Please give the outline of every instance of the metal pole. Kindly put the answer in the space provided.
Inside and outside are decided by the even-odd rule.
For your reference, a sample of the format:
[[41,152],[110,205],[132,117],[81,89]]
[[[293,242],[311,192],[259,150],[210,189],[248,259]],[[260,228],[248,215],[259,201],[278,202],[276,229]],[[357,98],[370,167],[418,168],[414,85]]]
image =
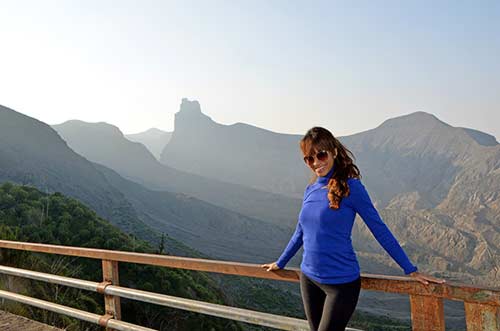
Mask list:
[[[107,293],[126,298],[159,305],[201,313],[205,314],[239,321],[258,325],[271,327],[283,330],[305,331],[310,329],[306,320],[254,311],[199,301],[160,294],[116,286],[110,285],[105,288],[105,293]],[[361,330],[350,328],[346,328],[347,331],[361,331]]]
[[219,317],[265,326],[272,327],[283,330],[310,330],[306,320],[259,312],[216,304],[181,298],[160,294],[110,285],[106,287],[105,292],[113,295],[169,307],[191,311]]
[[36,280],[43,281],[55,284],[67,286],[90,291],[96,292],[98,284],[97,282],[88,281],[44,273],[28,270],[10,267],[0,265],[0,273],[3,274],[21,277]]
[[[109,296],[122,297],[161,305],[196,312],[261,325],[269,326],[286,330],[308,330],[307,321],[298,319],[248,310],[197,301],[132,289],[112,285],[108,285],[102,289],[102,293]],[[48,282],[50,283],[64,285],[96,292],[101,284],[96,282],[87,281],[26,270],[15,268],[0,266],[0,273]],[[112,324],[110,319],[108,327],[113,328]]]
[[[6,274],[44,281],[55,284],[65,285],[95,292],[100,292],[106,295],[125,298],[186,310],[248,323],[272,327],[284,330],[310,330],[306,320],[271,314],[244,309],[226,306],[160,294],[117,286],[112,285],[108,285],[99,290],[102,283],[87,281],[26,270],[2,266],[0,266],[0,273]],[[117,330],[122,330],[115,327],[116,319],[110,319],[107,326]],[[98,320],[103,318],[100,315],[90,314],[97,316]],[[356,329],[347,328],[346,330],[356,331]]]
[[[102,316],[57,304],[21,295],[1,290],[0,291],[0,298],[2,298],[18,302],[61,314],[99,325]],[[115,320],[109,320],[106,324],[116,330],[123,331],[154,331],[154,329],[147,328],[124,322]]]

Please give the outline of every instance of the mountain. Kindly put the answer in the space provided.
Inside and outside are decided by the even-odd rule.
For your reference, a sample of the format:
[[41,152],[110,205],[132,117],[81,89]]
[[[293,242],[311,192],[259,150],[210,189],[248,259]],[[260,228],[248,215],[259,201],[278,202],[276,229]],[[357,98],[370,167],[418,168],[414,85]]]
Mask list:
[[[389,204],[391,199],[402,193],[416,192],[419,196],[418,204],[423,207],[434,208],[444,200],[457,180],[467,171],[478,171],[484,174],[494,172],[495,165],[500,149],[500,145],[486,146],[479,144],[471,137],[469,133],[461,128],[455,128],[441,121],[434,116],[423,112],[419,112],[388,120],[375,129],[342,138],[343,142],[352,150],[357,157],[357,163],[361,166],[367,182],[372,188],[383,207]],[[488,162],[485,158],[492,159]]]
[[[500,277],[500,165],[500,144],[486,145],[478,142],[467,130],[453,127],[426,113],[420,112],[389,120],[374,129],[342,139],[357,156],[365,181],[383,213],[386,221],[407,246],[414,259],[427,270],[436,270],[453,278],[478,284],[496,286]],[[368,236],[366,229],[359,237],[364,239]],[[368,241],[360,239],[360,247]]]
[[282,226],[294,227],[300,207],[300,200],[235,184],[228,183],[217,179],[212,179],[189,173],[161,164],[154,157],[142,144],[129,141],[117,127],[104,123],[88,123],[75,120],[52,126],[73,150],[89,160],[103,165],[114,170],[121,175],[150,189],[167,191],[186,194],[238,213]]
[[[422,270],[434,271],[451,278],[486,285],[498,284],[500,276],[500,174],[500,146],[492,136],[476,130],[453,127],[426,112],[417,112],[388,120],[371,130],[339,138],[354,154],[366,185],[373,200],[391,229]],[[302,173],[303,163],[297,153],[300,136],[280,134],[243,124],[225,125],[216,123],[202,112],[198,102],[184,99],[175,119],[175,129],[171,140],[162,153],[161,161],[175,168],[216,179],[250,186],[283,194],[298,195],[307,177]],[[395,265],[381,249],[362,222],[357,222],[352,236],[363,267],[372,268],[375,261],[387,266]]]
[[[59,192],[75,198],[89,205],[102,217],[108,217],[111,222],[123,230],[154,242],[158,240],[158,233],[166,232],[170,241],[174,238],[184,244],[214,258],[251,262],[266,261],[275,257],[279,252],[293,229],[287,226],[279,226],[222,208],[183,194],[150,190],[126,179],[106,167],[91,162],[73,151],[50,126],[2,106],[0,110],[0,182],[8,181],[31,185],[47,192]],[[88,141],[103,134],[107,135],[103,141],[112,140],[114,135],[121,134],[118,129],[109,131],[109,125],[96,125],[94,132],[88,132]],[[123,138],[124,142],[130,144],[140,151],[145,151],[152,161],[156,161],[142,144],[130,142]],[[173,252],[179,255],[186,255],[190,252],[179,250]],[[145,156],[135,158],[140,166]],[[120,146],[116,146],[115,150],[120,150]],[[190,175],[179,178],[187,179]]]
[[140,133],[132,134],[128,134],[124,136],[131,141],[141,143],[154,155],[156,159],[159,159],[162,151],[169,141],[173,132],[167,132],[154,128],[148,130]]
[[81,156],[73,152],[54,130],[49,125],[14,111],[0,105],[0,183],[8,181],[34,186],[45,192],[60,192],[77,199],[90,206],[102,217],[107,219],[124,231],[128,233],[132,232],[144,239],[153,240],[154,236],[150,232],[145,224],[141,222],[135,210],[122,193],[109,184],[103,174],[96,170],[93,164]]
[[302,198],[304,189],[309,179],[308,171],[302,160],[298,144],[301,137],[296,135],[280,134],[245,124],[222,125],[217,123],[201,112],[200,104],[196,101],[190,101],[183,98],[179,111],[175,116],[175,128],[170,141],[165,147],[161,155],[160,161],[164,164],[191,173],[257,189],[290,196],[296,198]]
[[[471,129],[455,128],[424,112],[418,112],[385,121],[376,128],[353,135],[339,138],[355,155],[363,176],[363,180],[383,217],[413,259],[419,262],[420,269],[438,272],[450,278],[487,285],[497,282],[500,274],[499,260],[500,224],[498,193],[500,189],[498,173],[500,146],[487,139],[488,135],[480,132],[471,137]],[[126,141],[118,128],[103,124],[91,124],[79,122],[68,122],[56,128],[73,149],[91,160],[104,164],[130,179],[154,189],[160,189],[187,194],[248,216],[278,225],[285,234],[283,227],[293,227],[300,204],[299,200],[275,194],[271,200],[264,192],[229,183],[224,175],[232,171],[240,177],[256,178],[263,174],[261,167],[272,169],[275,164],[267,158],[262,158],[259,166],[248,162],[244,168],[238,164],[240,156],[233,157],[227,162],[219,162],[217,176],[210,178],[184,172],[192,165],[200,165],[204,171],[213,162],[212,153],[167,155],[185,165],[178,170],[159,164],[143,146]],[[296,136],[292,141],[291,137],[244,125],[226,126],[216,123],[202,113],[197,102],[183,99],[172,138],[164,150],[203,151],[212,149],[209,145],[219,138],[221,150],[235,151],[232,155],[239,155],[255,141],[262,155],[278,155],[286,150],[276,141],[287,141],[293,148],[300,138]],[[397,267],[381,249],[362,222],[357,222],[352,235],[363,270],[374,272],[389,267],[397,273]],[[298,180],[284,171],[279,179],[289,183]],[[181,133],[193,133],[189,140],[175,140],[179,129]],[[288,148],[289,155],[280,158],[291,160],[296,152]],[[301,159],[293,162],[303,167]],[[461,252],[456,258],[451,252]],[[206,177],[211,173],[203,172]]]
[[[110,169],[92,162],[75,153],[49,125],[0,105],[0,184],[8,182],[34,187],[51,196],[59,197],[63,194],[76,199],[93,209],[99,217],[108,217],[112,224],[131,236],[145,239],[157,246],[160,240],[160,231],[165,233],[165,251],[173,255],[224,259],[257,263],[272,260],[276,255],[290,235],[291,229],[275,226],[210,204],[182,194],[149,190],[120,176]],[[300,301],[295,293],[274,289],[270,281],[264,284],[262,280],[244,279],[240,281],[238,277],[218,277],[210,275],[211,281],[216,281],[225,293],[247,292],[260,293],[258,297],[226,297],[234,305],[261,310],[276,301],[274,312],[280,314],[300,311]],[[74,237],[69,236],[69,241],[95,236],[88,232],[81,236],[76,229],[81,226],[73,222],[71,213],[64,218],[64,224],[53,218],[47,231],[34,231],[32,224],[26,228],[5,213],[5,208],[11,206],[12,197],[0,198],[0,221],[7,221],[10,225],[19,226],[35,236],[8,237],[22,232],[1,227],[2,238],[50,242],[56,244],[68,241],[67,231],[74,231]],[[39,224],[41,212],[53,217],[60,210],[60,205],[51,200],[48,210],[44,205],[38,204],[39,212],[25,212],[19,207],[19,217],[26,215],[30,221]],[[114,244],[126,244],[122,237],[110,232],[106,248],[115,248]],[[54,230],[65,231],[66,239],[49,232]],[[81,207],[73,210],[90,222],[87,213],[80,214]],[[160,273],[155,273],[156,280],[167,281]],[[96,226],[96,232],[101,233],[108,228]],[[148,289],[153,290],[155,285],[150,281]],[[180,239],[193,244],[189,248]],[[103,241],[98,237],[92,244]],[[184,286],[178,282],[171,286]]]
[[[498,145],[488,146],[479,143],[465,129],[452,127],[425,113],[416,113],[389,120],[374,129],[341,139],[355,154],[366,184],[384,219],[411,257],[421,270],[471,283],[490,285],[498,284],[499,229],[498,184]],[[84,149],[76,140],[86,140],[91,146],[86,152],[113,163],[113,171],[81,158],[100,174],[100,180],[118,194],[142,223],[173,236],[179,236],[196,246],[197,233],[201,241],[214,234],[214,245],[204,242],[199,245],[225,256],[232,253],[246,260],[253,245],[267,245],[257,248],[254,260],[275,258],[288,239],[291,224],[295,223],[296,215],[289,211],[292,205],[299,209],[300,200],[245,187],[240,184],[231,184],[224,178],[207,178],[159,164],[143,145],[127,141],[118,129],[100,123],[101,130],[83,132],[83,138],[74,137],[76,144],[68,143],[73,150]],[[352,236],[363,272],[400,273],[386,253],[382,251],[362,222],[358,221]],[[279,155],[281,151],[279,134],[245,125],[233,125],[234,144],[227,141],[220,144],[228,151],[238,151],[239,132],[235,127],[243,128],[244,135],[258,142],[262,155]],[[0,170],[21,181],[31,181],[22,163],[11,161],[26,157],[16,146],[16,139],[5,145],[0,135]],[[53,165],[51,158],[45,159],[45,152],[30,164],[48,164],[52,172],[59,173],[58,167],[71,174],[70,178],[62,177],[58,181],[85,181],[85,175],[71,170],[79,165],[62,160]],[[194,112],[201,120],[180,122],[191,126],[192,131],[209,131],[217,127],[226,127],[214,122],[204,115]],[[42,135],[33,135],[34,127],[7,122],[0,117],[0,133],[13,127],[29,133],[31,145],[39,146],[38,141]],[[249,163],[246,168],[236,169],[242,177],[257,177],[260,168]],[[186,144],[194,151],[207,149],[205,141],[180,140],[175,144]],[[386,307],[391,311],[396,307],[404,307],[403,301],[390,298]],[[232,207],[218,208],[209,199],[229,200]],[[252,136],[262,132],[273,140],[269,143]],[[228,165],[220,161],[218,174],[226,174]],[[286,178],[286,171],[281,173],[283,182],[291,182],[297,178]],[[268,230],[269,234],[263,241],[256,240],[255,235],[265,235]],[[385,305],[377,294],[373,299],[379,302],[377,309]],[[65,152],[60,154],[73,153],[63,141]],[[170,185],[175,187],[168,192],[157,192],[165,189]],[[196,191],[203,192],[205,199],[195,195]],[[279,216],[287,213],[291,215],[288,219]],[[237,215],[231,211],[242,207]],[[175,132],[167,147],[174,142]],[[300,157],[295,162],[303,167]],[[200,158],[196,162],[204,165],[204,160]],[[255,214],[270,215],[268,219]],[[17,139],[22,139],[26,135],[18,134]],[[249,224],[256,224],[259,229],[252,228]],[[181,192],[189,187],[192,192]],[[251,213],[242,212],[243,207]],[[200,236],[201,231],[210,231]],[[188,108],[181,107],[181,113]],[[437,169],[438,177],[432,170]]]

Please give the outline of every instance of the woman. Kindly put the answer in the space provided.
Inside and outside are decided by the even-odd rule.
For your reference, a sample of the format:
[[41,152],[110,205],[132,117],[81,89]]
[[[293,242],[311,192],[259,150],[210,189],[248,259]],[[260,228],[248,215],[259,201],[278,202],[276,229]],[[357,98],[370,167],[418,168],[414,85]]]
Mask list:
[[352,158],[352,153],[347,149],[326,129],[319,127],[314,127],[307,132],[300,142],[300,147],[304,156],[304,160],[314,175],[304,194],[303,203],[296,229],[285,250],[276,262],[261,265],[269,271],[282,269],[303,244],[304,248],[301,267],[300,286],[305,311],[311,330],[317,331],[340,331],[345,329],[357,303],[361,285],[359,265],[351,243],[351,235],[356,213],[360,215],[377,240],[404,271],[408,275],[425,284],[429,282],[443,283],[445,281],[418,272],[417,267],[413,265],[374,207],[366,190],[360,180],[360,173]]

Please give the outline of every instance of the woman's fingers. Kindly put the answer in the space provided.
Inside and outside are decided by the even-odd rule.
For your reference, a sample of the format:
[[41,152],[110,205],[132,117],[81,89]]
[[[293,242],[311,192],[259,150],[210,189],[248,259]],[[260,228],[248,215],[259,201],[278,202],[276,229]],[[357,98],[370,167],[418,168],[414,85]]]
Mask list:
[[411,276],[413,277],[418,281],[425,285],[428,285],[430,281],[431,282],[437,283],[441,284],[447,282],[443,279],[441,279],[431,276],[430,276],[416,272]]
[[266,271],[271,271],[272,265],[273,264],[265,264],[261,265],[261,267],[266,269]]
[[279,269],[279,267],[275,264],[277,263],[271,263],[269,264],[262,264],[261,266],[262,268],[266,268],[266,271],[270,271]]
[[417,280],[420,282],[425,285],[427,285],[430,283],[426,280],[424,279],[426,278],[418,277],[417,277]]
[[445,279],[436,278],[431,276],[426,276],[426,279],[432,282],[439,283],[444,283],[446,282]]
[[420,277],[426,281],[428,281],[436,283],[444,283],[445,281],[444,279],[440,279],[432,276],[424,275],[420,275]]

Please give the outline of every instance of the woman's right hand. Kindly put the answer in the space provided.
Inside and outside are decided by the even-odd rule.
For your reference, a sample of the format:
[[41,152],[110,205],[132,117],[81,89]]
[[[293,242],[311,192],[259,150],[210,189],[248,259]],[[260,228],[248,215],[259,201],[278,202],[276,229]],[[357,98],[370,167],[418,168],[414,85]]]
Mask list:
[[276,262],[271,262],[273,263],[265,264],[261,265],[262,268],[266,268],[267,270],[265,271],[272,271],[281,269],[277,264]]

